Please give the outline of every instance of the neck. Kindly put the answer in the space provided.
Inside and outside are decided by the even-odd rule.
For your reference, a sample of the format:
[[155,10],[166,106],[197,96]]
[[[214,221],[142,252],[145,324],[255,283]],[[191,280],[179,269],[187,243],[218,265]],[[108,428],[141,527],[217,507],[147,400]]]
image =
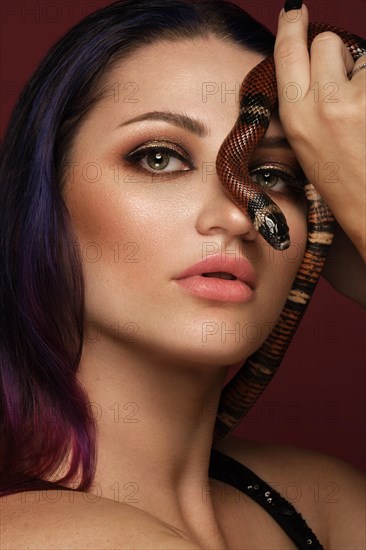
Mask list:
[[77,376],[87,392],[96,419],[97,429],[97,464],[93,490],[103,497],[131,504],[180,529],[184,532],[199,532],[206,523],[207,532],[212,532],[215,523],[213,505],[210,495],[208,470],[217,406],[228,367],[218,367],[211,364],[185,363],[178,359],[172,364],[152,351],[146,361],[146,349],[143,358],[132,345],[122,348],[108,338],[101,338],[97,344],[85,345]]

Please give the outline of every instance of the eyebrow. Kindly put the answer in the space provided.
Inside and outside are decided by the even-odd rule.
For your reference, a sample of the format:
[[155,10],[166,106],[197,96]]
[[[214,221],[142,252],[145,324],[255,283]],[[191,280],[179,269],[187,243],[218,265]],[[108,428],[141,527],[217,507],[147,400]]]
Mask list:
[[[118,125],[116,129],[138,122],[146,120],[161,120],[189,131],[201,137],[205,137],[209,136],[210,132],[209,128],[202,122],[192,118],[184,114],[177,113],[173,113],[169,111],[151,111],[153,112],[144,113],[126,121]],[[262,149],[274,148],[291,149],[290,145],[286,138],[281,136],[274,136],[272,137],[264,137],[258,146],[258,148],[264,148]]]
[[207,126],[203,123],[184,114],[161,111],[154,111],[139,115],[120,124],[116,129],[137,122],[148,120],[161,120],[169,123],[189,131],[201,137],[207,137],[210,132]]

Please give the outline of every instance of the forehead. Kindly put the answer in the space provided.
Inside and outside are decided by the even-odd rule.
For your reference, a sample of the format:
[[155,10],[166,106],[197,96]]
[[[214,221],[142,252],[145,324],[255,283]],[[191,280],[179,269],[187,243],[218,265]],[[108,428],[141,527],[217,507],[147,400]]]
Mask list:
[[204,77],[208,77],[214,73],[218,72],[224,77],[242,77],[256,64],[263,59],[262,55],[247,49],[239,44],[227,41],[222,38],[211,35],[204,38],[200,37],[177,40],[166,40],[156,41],[150,44],[141,46],[122,61],[123,67],[131,72],[138,72],[143,71],[145,77],[154,79],[161,78],[174,78],[179,74],[187,76],[197,72]]
[[133,108],[133,104],[143,102],[146,108],[155,106],[157,99],[162,102],[180,102],[183,108],[191,106],[193,101],[202,108],[214,102],[221,103],[233,103],[238,102],[238,91],[245,76],[251,69],[263,59],[262,55],[245,49],[239,45],[227,42],[214,36],[210,36],[206,38],[195,38],[176,41],[160,41],[141,47],[117,64],[107,76],[105,85],[114,85],[118,83],[126,88],[128,84],[136,90],[135,98],[139,101],[129,102],[129,107]]
[[[209,134],[226,122],[228,132],[238,116],[240,87],[246,75],[259,63],[264,59],[263,55],[249,50],[238,44],[234,44],[216,36],[211,35],[205,38],[194,38],[172,41],[165,40],[142,46],[117,63],[106,76],[102,86],[104,93],[103,99],[97,107],[98,111],[102,110],[107,117],[113,112],[122,119],[137,117],[143,113],[158,111],[180,112],[203,122],[209,129]],[[269,132],[282,133],[278,118],[272,117]]]

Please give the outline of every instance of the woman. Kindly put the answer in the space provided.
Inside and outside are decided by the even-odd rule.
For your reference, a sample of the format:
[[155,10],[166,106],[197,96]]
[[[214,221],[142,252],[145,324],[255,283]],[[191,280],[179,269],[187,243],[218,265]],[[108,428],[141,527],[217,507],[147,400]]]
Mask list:
[[[6,413],[2,434],[2,543],[7,548],[295,548],[297,533],[310,533],[300,546],[339,548],[363,548],[361,475],[348,466],[315,453],[255,445],[229,437],[217,445],[217,450],[245,465],[274,486],[291,480],[304,487],[313,482],[336,482],[339,490],[336,504],[330,506],[306,496],[295,506],[309,525],[307,529],[289,505],[282,514],[296,518],[282,526],[264,506],[208,474],[215,416],[203,414],[207,406],[217,405],[228,368],[253,352],[263,341],[224,341],[218,332],[205,343],[203,335],[211,323],[227,326],[249,320],[262,325],[276,321],[301,261],[286,263],[280,251],[268,257],[268,247],[245,214],[226,196],[213,168],[219,147],[237,119],[237,102],[217,95],[202,97],[207,82],[241,82],[244,76],[273,50],[273,39],[265,29],[229,3],[127,0],[113,4],[83,21],[53,48],[26,88],[11,121],[4,149],[2,252],[5,265],[1,294],[8,321],[2,327],[2,406]],[[298,187],[307,165],[314,153],[294,120],[295,109],[280,97],[279,114],[293,148],[283,147],[284,129],[274,116],[267,133],[267,147],[258,147],[251,165],[252,176],[274,197],[284,212],[291,230],[292,245],[303,253],[306,242],[306,202]],[[307,12],[304,6],[296,23],[281,13],[275,54],[279,87],[300,78],[293,60],[295,43],[302,67],[308,63],[305,43]],[[327,41],[317,40],[312,53],[319,63],[337,54],[336,79],[343,79],[347,104],[358,103],[364,72],[360,69],[349,82],[347,76],[356,66],[334,35]],[[360,181],[352,133],[352,163],[347,158],[350,138],[331,145],[347,172]],[[362,255],[365,247],[359,226],[339,212],[339,222]],[[337,217],[345,195],[323,191]],[[339,122],[334,115],[320,139],[323,143]],[[301,119],[316,118],[312,107],[303,101]],[[348,117],[355,128],[360,122],[349,107]],[[249,250],[258,252],[256,261],[249,261]],[[242,281],[233,283],[219,281],[230,276]],[[302,75],[301,85],[307,90],[309,83]]]

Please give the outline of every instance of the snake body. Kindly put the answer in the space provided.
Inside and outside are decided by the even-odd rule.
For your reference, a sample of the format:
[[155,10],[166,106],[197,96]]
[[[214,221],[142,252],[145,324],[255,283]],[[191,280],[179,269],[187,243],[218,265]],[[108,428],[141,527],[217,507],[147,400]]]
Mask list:
[[[301,319],[305,312],[322,270],[328,250],[333,240],[334,217],[312,184],[309,182],[304,185],[304,191],[308,204],[308,233],[306,247],[303,259],[283,309],[275,327],[259,349],[249,357],[237,373],[223,389],[218,409],[214,435],[214,444],[221,439],[237,426],[241,419],[255,402],[274,375],[291,341]],[[289,231],[284,214],[259,185],[251,181],[248,166],[251,156],[267,130],[273,110],[277,102],[277,89],[274,60],[271,55],[257,65],[245,78],[240,88],[239,105],[239,115],[233,128],[221,146],[216,159],[216,170],[224,189],[237,206],[250,217],[255,227],[272,247],[282,251],[290,245]],[[326,24],[310,23],[308,29],[308,49],[317,34],[326,31],[330,31],[340,36],[355,61],[366,53],[366,41],[360,37],[338,28]]]

